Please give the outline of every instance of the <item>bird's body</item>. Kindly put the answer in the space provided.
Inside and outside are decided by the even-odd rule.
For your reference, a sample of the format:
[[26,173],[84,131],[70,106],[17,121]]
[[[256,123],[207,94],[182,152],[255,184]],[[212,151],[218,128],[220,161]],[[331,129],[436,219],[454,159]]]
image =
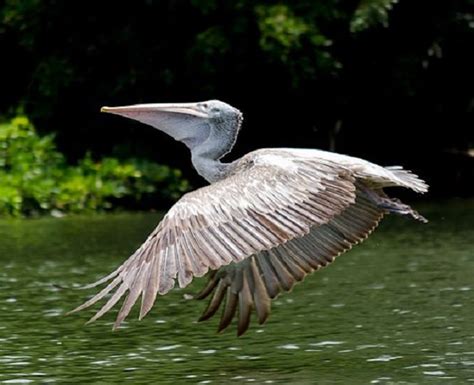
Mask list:
[[[208,284],[196,298],[212,297],[201,319],[210,318],[224,302],[219,331],[228,326],[238,311],[238,335],[248,330],[251,310],[255,310],[259,322],[263,324],[270,312],[270,301],[283,291],[288,291],[308,274],[333,261],[335,257],[366,238],[387,212],[394,212],[425,221],[418,213],[399,201],[386,196],[382,188],[399,185],[423,193],[428,186],[413,174],[399,167],[382,167],[358,158],[313,149],[277,148],[256,150],[231,163],[221,163],[219,159],[230,150],[235,142],[241,121],[241,112],[222,102],[211,101],[195,104],[145,105],[111,108],[105,111],[130,117],[161,129],[190,147],[195,169],[212,184],[184,195],[169,211],[147,240],[127,261],[111,274],[88,287],[110,282],[102,291],[75,310],[80,310],[93,304],[115,290],[105,305],[90,321],[97,319],[110,309],[128,292],[116,321],[116,327],[124,320],[137,300],[142,296],[140,319],[151,309],[158,294],[163,295],[170,291],[177,281],[180,287],[186,287],[193,278],[211,272]],[[217,118],[209,113],[214,108]]]

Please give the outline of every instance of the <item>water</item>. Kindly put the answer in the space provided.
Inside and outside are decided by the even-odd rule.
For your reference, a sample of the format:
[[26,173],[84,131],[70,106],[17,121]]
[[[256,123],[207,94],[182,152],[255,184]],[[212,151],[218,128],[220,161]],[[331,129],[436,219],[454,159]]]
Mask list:
[[82,325],[93,312],[64,316],[65,312],[82,302],[91,292],[60,289],[56,287],[90,282],[111,270],[138,246],[159,219],[157,214],[124,214],[107,216],[8,221],[0,222],[0,383],[11,384],[41,383],[92,384],[130,383],[135,384],[234,383],[351,384],[447,384],[474,383],[474,201],[459,201],[419,207],[431,221],[427,226],[399,218],[389,218],[365,243],[339,258],[336,263],[308,278],[291,292],[274,301],[272,316],[264,327],[254,324],[246,335],[237,339],[235,329],[216,335],[217,321],[195,323],[205,303],[184,299],[184,294],[196,291],[204,282],[200,279],[189,288],[177,290],[159,299],[156,306],[142,322],[136,321],[136,311],[118,332],[111,331],[114,313],[89,326]]

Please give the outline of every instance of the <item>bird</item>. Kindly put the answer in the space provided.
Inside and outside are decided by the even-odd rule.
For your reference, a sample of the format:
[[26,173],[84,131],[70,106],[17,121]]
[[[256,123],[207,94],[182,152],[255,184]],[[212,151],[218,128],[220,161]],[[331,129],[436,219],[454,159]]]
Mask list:
[[210,298],[199,321],[210,319],[222,307],[218,331],[223,331],[236,320],[238,337],[248,330],[252,313],[261,325],[267,320],[271,310],[271,301],[284,292],[288,292],[308,275],[333,262],[335,258],[367,238],[386,214],[393,213],[410,217],[422,222],[428,221],[411,207],[385,193],[384,188],[400,186],[422,194],[428,191],[428,185],[415,174],[398,166],[384,167],[359,158],[316,149],[288,148],[265,148],[255,150],[234,161],[225,162],[221,159],[232,150],[242,125],[244,115],[236,108],[218,99],[193,103],[156,103],[100,108],[104,112],[135,120],[160,130],[189,148],[193,167],[209,184],[183,195],[170,209],[142,245],[112,273],[83,288],[89,289],[101,285],[105,287],[70,313],[86,309],[102,299],[107,302],[87,323],[93,322],[110,310],[125,296],[113,327],[118,328],[141,297],[139,316],[140,321],[151,309],[157,298],[170,292],[177,284],[183,289],[196,277],[208,276],[205,286],[194,298],[199,299]]

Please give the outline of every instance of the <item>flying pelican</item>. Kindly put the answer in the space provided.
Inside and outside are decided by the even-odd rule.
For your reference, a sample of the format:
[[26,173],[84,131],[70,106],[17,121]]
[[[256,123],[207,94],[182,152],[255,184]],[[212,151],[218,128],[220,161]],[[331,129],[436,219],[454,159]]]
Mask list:
[[270,314],[271,301],[281,292],[290,291],[296,282],[303,280],[305,276],[332,262],[337,256],[363,240],[371,233],[386,213],[406,215],[423,222],[427,220],[411,208],[396,199],[389,198],[383,191],[384,187],[401,186],[424,194],[429,186],[412,173],[399,167],[383,167],[358,158],[312,149],[278,148],[258,149],[228,164],[219,160],[233,149],[243,120],[240,110],[218,100],[194,103],[157,104],[141,104],[117,107],[103,107],[101,111],[124,116],[155,127],[189,147],[193,168],[211,184],[185,194],[169,211],[141,247],[112,273],[85,288],[90,288],[109,282],[99,293],[71,312],[79,311],[92,305],[108,294],[113,293],[105,304],[88,322],[93,322],[106,313],[127,293],[114,325],[114,329],[120,325],[141,296],[140,320],[150,311],[158,294],[165,295],[177,284],[183,289],[196,277],[200,277],[211,271],[207,285],[196,297],[202,299],[210,296],[210,300],[200,320],[209,319],[224,303],[218,331],[228,327],[238,310],[237,334],[241,335],[248,329],[252,309],[261,325]]

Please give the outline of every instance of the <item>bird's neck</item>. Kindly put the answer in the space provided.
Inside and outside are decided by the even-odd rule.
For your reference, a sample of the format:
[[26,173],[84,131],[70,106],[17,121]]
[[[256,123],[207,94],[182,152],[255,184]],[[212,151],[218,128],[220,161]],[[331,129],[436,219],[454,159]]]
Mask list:
[[214,159],[204,154],[196,153],[192,153],[192,163],[194,167],[198,173],[200,175],[210,183],[214,183],[223,178],[227,175],[230,164],[221,162],[220,160]]
[[209,136],[203,141],[191,147],[192,161],[194,167],[201,176],[211,183],[215,182],[225,177],[229,171],[230,163],[224,163],[219,160],[230,152],[236,140],[242,120],[241,115],[236,115],[233,119],[217,120],[213,121],[210,126]]

